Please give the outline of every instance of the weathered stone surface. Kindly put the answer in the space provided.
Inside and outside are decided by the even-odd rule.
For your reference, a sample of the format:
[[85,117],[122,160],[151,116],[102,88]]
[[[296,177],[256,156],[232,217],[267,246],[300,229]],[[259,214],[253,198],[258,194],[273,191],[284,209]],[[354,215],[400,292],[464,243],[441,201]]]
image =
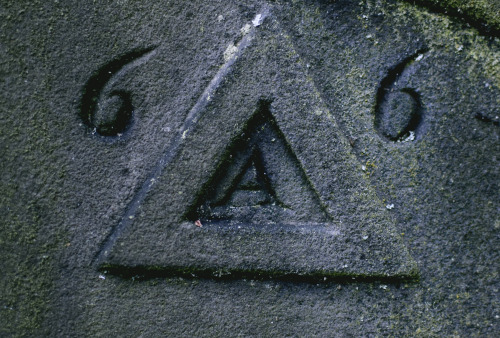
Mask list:
[[488,35],[492,34],[498,36],[500,32],[500,2],[493,0],[412,0],[412,4],[420,4],[433,11],[461,18],[477,28],[482,32],[486,32]]
[[113,4],[75,1],[22,3],[10,1],[0,4],[0,110],[0,262],[0,335],[5,336],[196,336],[233,335],[256,336],[498,335],[499,329],[499,175],[500,55],[496,1],[421,1],[439,7],[417,7],[407,1],[341,1],[163,2],[118,1]]

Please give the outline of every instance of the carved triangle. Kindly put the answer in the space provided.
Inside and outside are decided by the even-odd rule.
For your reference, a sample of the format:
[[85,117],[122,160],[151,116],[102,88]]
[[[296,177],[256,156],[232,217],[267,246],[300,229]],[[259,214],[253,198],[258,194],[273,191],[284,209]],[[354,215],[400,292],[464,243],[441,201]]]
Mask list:
[[[298,280],[354,279],[363,280],[414,280],[418,275],[416,265],[388,219],[380,218],[374,206],[362,211],[362,216],[366,221],[345,223],[330,216],[292,148],[271,113],[269,102],[261,102],[255,113],[250,117],[240,133],[221,152],[223,156],[217,163],[213,163],[213,174],[207,177],[199,192],[185,208],[183,214],[165,212],[176,198],[180,200],[183,196],[175,193],[182,186],[185,179],[177,180],[177,185],[164,185],[152,192],[152,198],[147,199],[137,217],[129,218],[132,226],[123,233],[119,233],[109,250],[104,251],[99,262],[101,269],[124,276],[132,275],[163,276],[174,274],[197,276],[214,276],[223,270],[232,278],[265,278],[274,277]],[[343,199],[341,208],[349,208],[357,203],[354,194]],[[173,172],[182,175],[183,161],[177,161]],[[374,218],[386,223],[373,223]],[[200,142],[193,138],[193,145]],[[345,163],[346,168],[352,164]]]
[[[290,73],[284,70],[278,86],[265,65],[272,61],[281,66],[287,60],[300,68],[295,59],[289,60],[289,55],[296,55],[291,45],[277,39],[280,48],[268,48],[263,39],[254,39],[262,44],[255,55],[266,59],[257,66],[254,62],[241,63],[236,76],[227,79],[217,92],[211,86],[188,115],[180,136],[170,144],[147,180],[131,202],[117,226],[103,245],[96,261],[100,269],[123,275],[167,276],[174,275],[238,278],[283,278],[289,280],[323,281],[332,279],[359,280],[413,280],[418,278],[418,269],[397,230],[397,226],[371,186],[337,124],[309,78],[306,70]],[[275,98],[273,102],[261,101],[256,105],[255,95]],[[222,73],[214,78],[213,84],[219,84]]]
[[248,122],[241,136],[228,148],[219,168],[202,190],[194,206],[187,214],[187,218],[193,221],[199,219],[203,222],[226,222],[246,224],[271,224],[320,223],[328,221],[328,217],[316,193],[309,182],[295,155],[287,143],[269,110],[269,103],[263,103],[259,108],[256,113]]

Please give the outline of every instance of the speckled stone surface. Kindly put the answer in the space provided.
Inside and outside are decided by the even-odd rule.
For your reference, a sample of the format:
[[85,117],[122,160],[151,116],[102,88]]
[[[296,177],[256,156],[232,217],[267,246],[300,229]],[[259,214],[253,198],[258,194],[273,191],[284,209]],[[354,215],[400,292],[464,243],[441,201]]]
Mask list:
[[497,1],[346,1],[293,1],[118,2],[62,1],[2,2],[0,10],[0,336],[496,336],[500,331],[499,289],[500,173],[500,49]]

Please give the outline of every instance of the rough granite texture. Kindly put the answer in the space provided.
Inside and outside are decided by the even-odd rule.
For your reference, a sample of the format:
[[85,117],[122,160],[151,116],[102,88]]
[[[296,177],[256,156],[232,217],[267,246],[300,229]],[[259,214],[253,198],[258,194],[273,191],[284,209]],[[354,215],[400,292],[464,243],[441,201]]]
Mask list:
[[[0,336],[425,336],[498,336],[500,329],[499,263],[500,199],[500,54],[498,1],[394,1],[390,0],[334,1],[162,1],[32,1],[1,1],[0,10]],[[233,255],[221,259],[224,246],[234,242],[235,253],[247,252],[237,235],[214,249],[208,270],[184,261],[201,230],[211,236],[208,225],[199,229],[194,223],[197,208],[228,153],[261,103],[266,101],[294,166],[303,171],[300,177],[272,189],[290,192],[310,186],[329,218],[348,234],[370,228],[392,256],[401,252],[412,273],[409,279],[373,272],[386,270],[376,262],[370,271],[361,256],[352,255],[353,272],[333,261],[336,273],[307,275],[330,257],[344,257],[345,248],[373,248],[377,242],[362,232],[329,249],[333,255],[309,260],[308,269],[299,264],[293,274],[264,250],[262,267],[231,259]],[[106,270],[100,255],[115,233],[113,269]],[[143,186],[151,177],[157,182],[145,193],[138,213],[128,214]],[[314,209],[316,199],[305,197],[304,208],[292,197],[289,210]],[[177,269],[166,268],[175,253],[180,257]],[[290,247],[277,246],[276,257],[285,257]],[[194,110],[199,116],[186,130],[186,120]],[[212,87],[214,77],[223,73],[221,82]],[[291,244],[303,250],[307,243]],[[262,21],[255,15],[269,13]],[[199,254],[209,257],[206,247]],[[307,254],[297,261],[308,262]]]

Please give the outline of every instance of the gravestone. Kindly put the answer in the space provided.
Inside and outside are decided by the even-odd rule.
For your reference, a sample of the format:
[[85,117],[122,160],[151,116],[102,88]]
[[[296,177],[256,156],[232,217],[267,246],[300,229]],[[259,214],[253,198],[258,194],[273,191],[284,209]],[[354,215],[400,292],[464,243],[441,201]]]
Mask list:
[[461,1],[312,1],[188,2],[178,1],[55,2],[7,3],[1,5],[1,149],[0,335],[5,336],[406,336],[496,336],[499,331],[499,271],[500,91],[499,5],[493,1]]

